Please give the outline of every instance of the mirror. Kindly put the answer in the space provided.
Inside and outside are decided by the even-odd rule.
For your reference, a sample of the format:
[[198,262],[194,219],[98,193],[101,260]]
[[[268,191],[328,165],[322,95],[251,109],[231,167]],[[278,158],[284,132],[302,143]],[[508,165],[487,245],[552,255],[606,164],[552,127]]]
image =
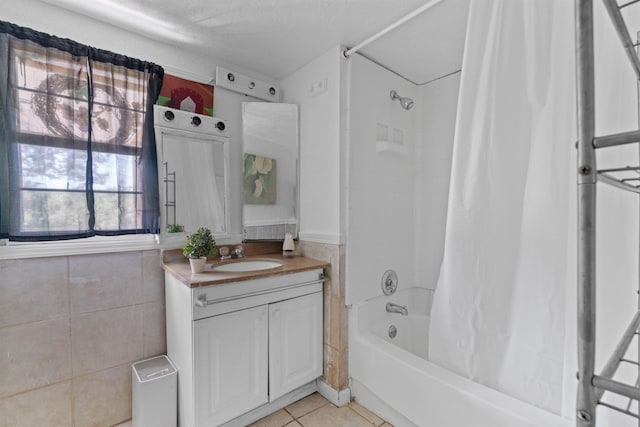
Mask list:
[[242,106],[243,183],[243,216],[244,238],[248,240],[283,240],[285,233],[290,233],[296,238],[298,233],[298,106],[294,104],[251,102],[245,102]]
[[184,233],[190,234],[203,226],[209,228],[216,238],[225,237],[229,234],[228,172],[229,156],[228,136],[224,133],[226,126],[222,120],[207,116],[182,111],[155,105],[155,130],[158,155],[158,167],[161,215],[161,235],[166,238]]

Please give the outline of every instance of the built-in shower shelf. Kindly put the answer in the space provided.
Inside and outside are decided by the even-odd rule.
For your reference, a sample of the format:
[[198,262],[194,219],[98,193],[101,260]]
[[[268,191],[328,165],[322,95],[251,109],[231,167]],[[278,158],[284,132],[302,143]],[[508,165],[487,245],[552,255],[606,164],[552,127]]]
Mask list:
[[405,144],[404,131],[398,128],[392,127],[384,123],[376,123],[376,142],[375,144],[376,152],[388,152],[406,155],[409,153],[409,149]]
[[384,141],[376,141],[376,152],[388,152],[400,154],[407,155],[409,151],[408,147],[405,145],[392,142]]

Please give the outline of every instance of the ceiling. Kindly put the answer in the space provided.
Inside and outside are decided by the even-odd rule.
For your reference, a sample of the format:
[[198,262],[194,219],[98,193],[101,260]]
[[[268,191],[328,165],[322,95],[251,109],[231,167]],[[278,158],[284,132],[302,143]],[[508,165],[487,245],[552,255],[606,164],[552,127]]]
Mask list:
[[[48,3],[74,11],[157,40],[209,55],[221,61],[255,71],[274,79],[285,77],[337,45],[352,47],[430,1],[424,0],[141,0],[40,0]],[[460,69],[461,64],[469,0],[429,0],[438,4],[363,48],[360,53],[416,83],[424,83]]]

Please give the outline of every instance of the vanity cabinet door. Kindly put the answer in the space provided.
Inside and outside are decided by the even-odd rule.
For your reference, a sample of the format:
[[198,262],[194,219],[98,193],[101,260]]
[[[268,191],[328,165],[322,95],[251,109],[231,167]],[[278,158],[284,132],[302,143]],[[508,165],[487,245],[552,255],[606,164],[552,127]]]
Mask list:
[[195,343],[195,392],[197,427],[217,426],[268,402],[268,307],[265,305],[258,307],[239,311],[195,321],[194,339]]
[[270,373],[269,386],[269,399],[272,401],[292,390],[322,376],[323,351],[322,347],[323,335],[323,295],[321,291],[308,295],[287,300],[269,305],[269,369]]

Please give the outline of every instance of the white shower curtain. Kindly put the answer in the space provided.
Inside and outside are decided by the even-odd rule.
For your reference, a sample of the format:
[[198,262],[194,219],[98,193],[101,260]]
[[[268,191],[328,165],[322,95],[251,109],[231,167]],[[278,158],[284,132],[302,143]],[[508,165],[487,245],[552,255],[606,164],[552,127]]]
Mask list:
[[561,413],[565,356],[565,316],[567,284],[576,269],[571,257],[575,235],[573,228],[574,180],[573,143],[575,139],[575,104],[573,50],[573,3],[569,1],[545,0],[488,0],[471,3],[459,97],[444,256],[433,305],[430,338],[430,360],[479,382],[556,413]]
[[[487,0],[471,3],[459,97],[443,261],[432,308],[429,357],[435,363],[512,396],[568,418],[574,418],[576,379],[576,166],[574,144],[576,138],[573,0]],[[638,241],[638,196],[598,184],[598,229],[596,369],[602,368],[636,308]],[[601,3],[596,1],[596,135],[638,129],[636,80]],[[637,164],[638,152],[633,146],[599,154],[599,167]],[[618,427],[636,425],[633,419],[605,409],[598,409],[598,425]],[[626,11],[629,29],[640,29],[640,9]]]

